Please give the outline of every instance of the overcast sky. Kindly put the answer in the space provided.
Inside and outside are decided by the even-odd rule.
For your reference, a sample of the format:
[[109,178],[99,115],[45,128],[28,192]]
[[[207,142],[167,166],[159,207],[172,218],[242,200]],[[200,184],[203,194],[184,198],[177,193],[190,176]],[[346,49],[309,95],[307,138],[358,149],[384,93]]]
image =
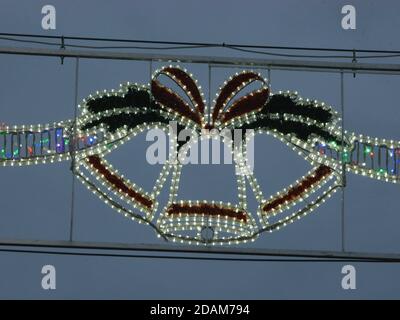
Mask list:
[[[208,1],[74,1],[1,0],[0,5],[0,32],[200,42],[217,42],[287,46],[307,46],[399,50],[398,38],[400,2],[396,1]],[[341,287],[341,263],[223,262],[126,258],[76,257],[0,253],[0,298],[169,298],[173,299],[206,298],[249,299],[284,298],[400,298],[400,266],[396,264],[355,264],[357,271],[357,289],[344,291]],[[69,234],[72,179],[68,162],[52,165],[16,168],[0,168],[0,239],[68,240]],[[70,119],[74,113],[74,61],[67,58],[62,66],[59,58],[0,55],[0,122],[8,124],[34,124]],[[398,209],[399,187],[349,174],[345,197],[345,248],[349,251],[400,253],[400,213]],[[400,79],[395,76],[345,75],[345,126],[347,130],[384,138],[400,139],[398,95]],[[86,241],[163,244],[150,228],[136,224],[117,214],[77,181],[75,189],[75,207],[74,240]],[[252,246],[256,248],[341,250],[341,194],[337,193],[329,202],[304,219],[275,233],[262,235]],[[267,197],[306,173],[310,165],[272,137],[256,137],[255,172]],[[111,89],[126,81],[148,83],[150,71],[148,63],[123,61],[81,60],[79,76],[79,101],[98,89]],[[233,168],[228,165],[207,166],[202,165],[183,168],[181,199],[210,199],[226,201],[237,201]],[[274,71],[270,74],[272,90],[296,90],[304,97],[324,101],[340,110],[340,79],[338,74]],[[109,159],[128,176],[149,191],[161,167],[147,164],[144,152],[149,145],[143,134],[111,154]],[[41,288],[41,267],[47,264],[55,265],[57,272],[57,290],[47,292]],[[350,3],[357,9],[357,30],[342,30],[341,25],[341,7]],[[46,31],[41,28],[41,7],[50,3],[56,7],[56,30]],[[211,91],[212,97],[223,80],[239,69],[213,69]],[[198,78],[208,97],[208,66],[185,64]],[[228,51],[202,50],[190,54],[239,55]],[[0,40],[0,46],[12,46],[16,44]],[[267,70],[258,70],[266,76]],[[154,63],[154,69],[162,65]]]

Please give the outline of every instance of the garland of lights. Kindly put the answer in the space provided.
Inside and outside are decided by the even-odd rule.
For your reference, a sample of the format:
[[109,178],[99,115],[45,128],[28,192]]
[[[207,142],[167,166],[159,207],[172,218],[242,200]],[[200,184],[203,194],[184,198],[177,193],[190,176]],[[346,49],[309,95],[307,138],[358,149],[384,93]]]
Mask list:
[[[79,106],[81,114],[77,119],[44,125],[16,126],[0,128],[0,163],[5,166],[19,166],[69,160],[73,159],[73,173],[96,195],[115,210],[136,221],[152,226],[163,239],[194,244],[227,244],[254,241],[261,232],[277,230],[313,211],[343,185],[343,170],[396,184],[400,181],[400,141],[373,138],[343,131],[338,124],[340,119],[336,111],[323,103],[300,98],[296,92],[285,92],[271,93],[264,78],[259,74],[252,71],[244,71],[229,78],[220,89],[210,111],[196,80],[187,71],[176,66],[167,66],[155,72],[149,86],[127,83],[118,90],[104,91],[91,95]],[[151,192],[147,192],[123,176],[105,160],[105,156],[143,131],[158,128],[169,134],[169,124],[172,120],[177,122],[178,130],[189,129],[199,134],[201,139],[212,138],[213,130],[253,129],[253,134],[268,134],[282,141],[314,166],[307,174],[286,188],[266,199],[253,173],[246,164],[247,142],[253,137],[249,134],[240,147],[231,145],[236,170],[241,173],[236,175],[238,195],[238,204],[202,200],[188,201],[177,200],[181,173],[183,166],[179,155],[177,161],[168,160],[164,165]],[[157,198],[169,178],[171,182],[168,202],[159,214]],[[247,182],[258,203],[258,209],[255,216],[247,210]],[[162,77],[170,78],[187,96],[189,101],[161,82]],[[179,142],[175,140],[178,152],[188,148],[197,141]],[[251,85],[259,88],[237,98],[239,94]]]

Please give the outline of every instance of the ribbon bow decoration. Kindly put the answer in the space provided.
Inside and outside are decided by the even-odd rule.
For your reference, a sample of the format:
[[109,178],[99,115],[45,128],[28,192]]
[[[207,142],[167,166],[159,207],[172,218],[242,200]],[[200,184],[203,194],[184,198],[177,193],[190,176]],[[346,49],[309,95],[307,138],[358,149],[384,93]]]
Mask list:
[[[203,95],[197,85],[195,80],[182,69],[173,67],[168,67],[162,69],[156,73],[151,84],[151,92],[155,100],[164,108],[170,112],[174,112],[179,115],[178,120],[186,119],[189,124],[193,124],[199,128],[212,129],[216,127],[219,129],[226,127],[229,122],[253,112],[261,110],[267,101],[269,96],[269,89],[265,80],[257,73],[246,71],[231,77],[220,90],[215,101],[210,122],[206,121],[206,104],[203,99]],[[163,74],[174,81],[190,99],[192,107],[181,97],[175,92],[160,83],[158,78]],[[239,99],[232,101],[238,93],[254,82],[261,82],[261,88],[257,90],[253,91]],[[229,102],[233,103],[228,106]]]
[[[391,140],[372,138],[345,132],[339,127],[340,116],[330,107],[317,101],[304,100],[295,93],[289,92],[270,93],[266,80],[253,71],[244,71],[233,76],[225,82],[209,111],[200,87],[190,74],[178,67],[168,66],[154,73],[150,86],[127,83],[118,90],[106,91],[87,98],[80,107],[81,113],[77,119],[36,126],[6,127],[0,131],[0,165],[27,165],[58,161],[73,160],[73,173],[103,201],[119,212],[132,219],[150,226],[164,239],[199,244],[227,244],[253,240],[262,232],[276,230],[299,219],[319,206],[323,201],[344,184],[343,170],[377,179],[396,183],[400,182],[400,143]],[[242,155],[235,159],[235,166],[245,174],[236,176],[238,187],[238,201],[236,205],[211,201],[177,201],[182,164],[169,161],[165,163],[151,193],[146,191],[127,179],[106,160],[107,154],[147,129],[158,128],[168,133],[170,121],[177,121],[179,129],[190,128],[199,132],[205,129],[240,129],[269,134],[290,146],[314,167],[308,173],[293,184],[267,199],[252,172],[244,169],[245,165],[246,143],[243,143]],[[168,203],[159,215],[157,199],[169,176],[171,181]],[[258,203],[258,210],[256,214],[247,211],[247,181]],[[163,77],[172,81],[178,90],[162,83]],[[254,85],[256,90],[245,93]],[[305,206],[303,200],[308,198],[309,202]]]

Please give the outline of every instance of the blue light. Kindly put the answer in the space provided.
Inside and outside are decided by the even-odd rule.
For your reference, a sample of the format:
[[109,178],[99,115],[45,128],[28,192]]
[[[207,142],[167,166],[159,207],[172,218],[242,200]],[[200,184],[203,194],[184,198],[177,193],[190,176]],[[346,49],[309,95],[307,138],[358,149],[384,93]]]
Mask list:
[[60,128],[58,129],[56,129],[56,136],[59,137],[60,137],[62,133],[62,129]]

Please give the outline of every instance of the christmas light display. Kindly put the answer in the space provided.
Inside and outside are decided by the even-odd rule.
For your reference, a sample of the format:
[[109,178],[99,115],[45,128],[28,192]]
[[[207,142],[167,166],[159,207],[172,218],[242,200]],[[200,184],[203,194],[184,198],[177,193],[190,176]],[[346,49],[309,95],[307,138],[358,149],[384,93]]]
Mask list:
[[[90,96],[79,106],[81,115],[76,119],[44,125],[2,126],[0,131],[0,163],[5,166],[19,166],[71,160],[73,172],[91,191],[112,208],[137,222],[149,225],[164,239],[192,244],[231,244],[256,240],[261,232],[277,230],[299,219],[314,210],[343,185],[344,170],[388,182],[399,183],[400,142],[349,133],[341,128],[339,114],[324,103],[300,98],[296,92],[285,92],[271,93],[265,80],[258,72],[244,71],[228,79],[220,89],[209,110],[200,87],[188,72],[176,66],[168,66],[156,71],[149,86],[128,83],[115,90],[100,92]],[[157,128],[170,135],[170,121],[177,121],[178,130],[189,129],[197,133],[202,139],[211,137],[212,130],[252,130],[253,134],[269,134],[283,142],[310,163],[313,168],[296,182],[267,199],[246,161],[247,144],[252,135],[246,135],[244,141],[238,146],[231,143],[230,148],[234,156],[238,195],[238,204],[201,200],[177,200],[180,184],[180,176],[183,165],[178,154],[177,161],[169,159],[165,162],[153,189],[147,192],[126,178],[105,159],[106,155],[138,134],[147,130]],[[168,202],[164,208],[158,208],[158,197],[166,181],[171,181]],[[254,213],[248,212],[247,182],[258,203],[258,210]],[[188,98],[162,83],[163,77],[169,78]],[[195,141],[182,142],[174,140],[177,154]],[[248,88],[256,88],[240,96]]]

